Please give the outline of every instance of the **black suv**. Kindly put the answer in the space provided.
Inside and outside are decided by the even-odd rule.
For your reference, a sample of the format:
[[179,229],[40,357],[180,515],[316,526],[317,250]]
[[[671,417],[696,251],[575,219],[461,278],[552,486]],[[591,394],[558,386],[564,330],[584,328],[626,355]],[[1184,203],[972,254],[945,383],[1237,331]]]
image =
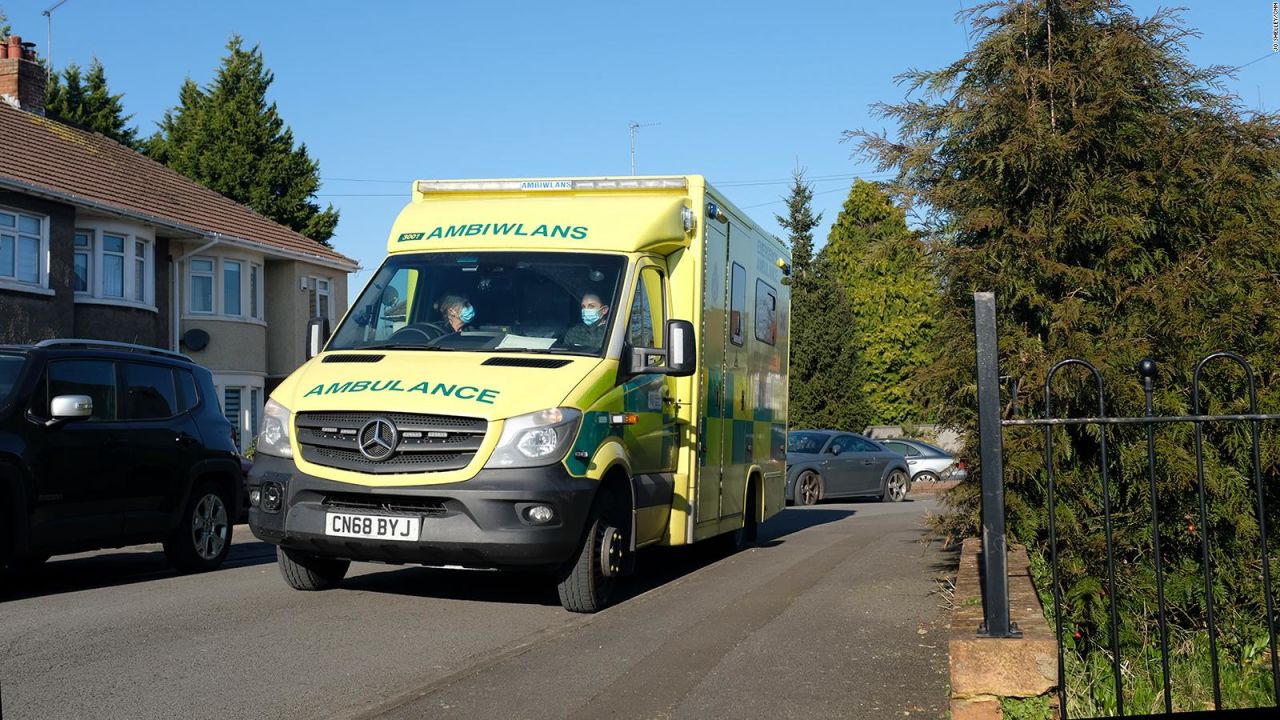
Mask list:
[[183,571],[209,570],[221,565],[229,551],[243,483],[231,426],[221,412],[210,372],[182,354],[142,346],[90,340],[47,340],[31,346],[0,345],[0,568],[19,569],[39,564],[51,555],[161,541],[168,559]]

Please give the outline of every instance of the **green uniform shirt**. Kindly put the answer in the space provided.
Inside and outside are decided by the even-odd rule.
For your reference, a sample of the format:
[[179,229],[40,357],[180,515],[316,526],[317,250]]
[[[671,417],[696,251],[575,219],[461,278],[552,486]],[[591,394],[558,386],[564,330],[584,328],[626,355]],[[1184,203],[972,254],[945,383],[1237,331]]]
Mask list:
[[608,330],[607,317],[591,325],[577,324],[567,330],[564,337],[564,343],[569,346],[583,348],[599,352]]

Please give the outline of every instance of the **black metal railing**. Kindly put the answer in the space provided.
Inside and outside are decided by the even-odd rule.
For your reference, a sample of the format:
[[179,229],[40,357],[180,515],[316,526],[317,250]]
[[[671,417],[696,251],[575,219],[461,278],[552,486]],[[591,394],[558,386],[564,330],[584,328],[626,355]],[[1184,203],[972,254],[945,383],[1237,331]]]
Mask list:
[[[1058,660],[1059,713],[1068,718],[1057,512],[1058,491],[1054,459],[1054,429],[1066,426],[1096,426],[1106,571],[1110,647],[1117,713],[1125,715],[1116,581],[1111,478],[1108,471],[1108,427],[1145,426],[1147,444],[1147,489],[1150,495],[1151,535],[1156,586],[1164,713],[1173,714],[1164,558],[1162,554],[1159,499],[1157,490],[1155,427],[1186,422],[1194,426],[1200,551],[1214,709],[1222,707],[1222,695],[1214,605],[1214,570],[1210,554],[1208,500],[1206,492],[1204,453],[1204,424],[1223,422],[1249,423],[1251,427],[1251,473],[1261,540],[1261,568],[1270,654],[1272,693],[1280,708],[1280,667],[1270,569],[1264,486],[1260,458],[1260,424],[1280,419],[1280,415],[1258,412],[1256,377],[1248,360],[1233,352],[1215,352],[1199,360],[1193,374],[1191,415],[1157,416],[1152,409],[1156,363],[1146,358],[1136,368],[1145,393],[1145,415],[1138,417],[1110,417],[1106,413],[1102,372],[1087,360],[1072,358],[1056,363],[1045,376],[1043,417],[1005,419],[1001,410],[995,299],[992,293],[974,293],[982,492],[983,586],[983,622],[978,631],[979,636],[1005,638],[1021,635],[1010,619],[1006,560],[1003,450],[1004,428],[1043,427],[1048,519],[1048,540]],[[1202,414],[1201,378],[1207,365],[1220,361],[1234,362],[1243,372],[1248,386],[1248,413],[1239,414]],[[1068,368],[1082,368],[1092,375],[1098,415],[1089,417],[1055,417],[1053,386],[1059,372]]]

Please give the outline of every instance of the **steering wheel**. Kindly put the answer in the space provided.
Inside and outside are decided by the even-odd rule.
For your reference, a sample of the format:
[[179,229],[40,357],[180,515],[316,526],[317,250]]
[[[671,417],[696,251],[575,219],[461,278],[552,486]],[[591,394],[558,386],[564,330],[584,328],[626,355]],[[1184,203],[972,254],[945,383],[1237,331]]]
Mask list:
[[425,342],[429,342],[450,333],[440,323],[432,322],[410,324],[394,332],[387,338],[387,342],[401,342],[412,341],[412,335],[421,335]]

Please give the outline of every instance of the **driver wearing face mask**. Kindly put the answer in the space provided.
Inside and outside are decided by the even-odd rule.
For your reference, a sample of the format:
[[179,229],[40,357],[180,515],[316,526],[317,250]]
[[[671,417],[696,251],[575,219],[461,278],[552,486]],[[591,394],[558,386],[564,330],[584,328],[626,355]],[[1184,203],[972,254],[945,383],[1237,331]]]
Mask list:
[[465,296],[454,294],[446,294],[440,298],[436,305],[440,312],[444,321],[452,332],[458,333],[471,329],[471,323],[475,316],[475,309]]
[[600,349],[607,333],[609,306],[604,304],[599,296],[593,293],[585,293],[581,301],[581,324],[576,324],[567,331],[564,338],[564,344],[571,347],[578,347],[596,351]]

